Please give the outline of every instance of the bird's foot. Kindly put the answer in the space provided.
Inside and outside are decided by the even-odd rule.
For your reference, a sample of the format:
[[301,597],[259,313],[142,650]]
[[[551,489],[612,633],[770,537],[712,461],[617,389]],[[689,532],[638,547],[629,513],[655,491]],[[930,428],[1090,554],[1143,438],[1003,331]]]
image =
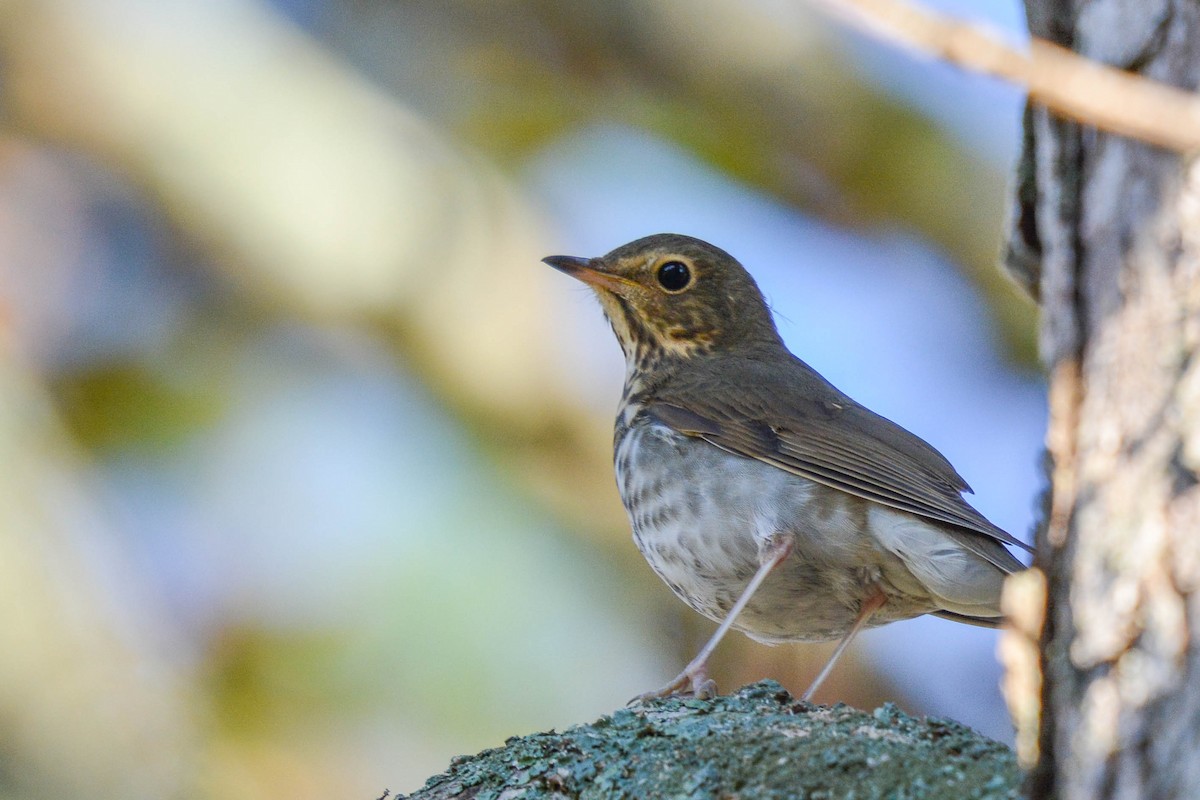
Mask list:
[[699,699],[711,699],[717,695],[717,687],[715,682],[707,676],[706,664],[693,664],[688,665],[677,677],[659,689],[641,694],[631,699],[627,705],[633,705],[657,699],[673,696],[690,696]]

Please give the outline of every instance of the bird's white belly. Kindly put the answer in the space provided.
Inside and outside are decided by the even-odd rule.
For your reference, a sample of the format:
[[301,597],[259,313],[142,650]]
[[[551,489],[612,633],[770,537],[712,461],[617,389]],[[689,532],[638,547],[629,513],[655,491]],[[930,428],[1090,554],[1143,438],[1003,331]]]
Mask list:
[[[702,440],[680,434],[660,424],[643,420],[622,436],[615,453],[620,493],[630,518],[635,542],[653,569],[683,601],[712,620],[722,621],[759,567],[761,553],[773,535],[794,535],[794,554],[771,574],[736,621],[734,626],[761,641],[819,641],[840,638],[852,624],[865,595],[895,558],[879,549],[861,532],[866,523],[864,502],[759,461],[730,454]],[[878,625],[933,610],[932,606],[916,608],[909,603],[896,603],[875,621]]]

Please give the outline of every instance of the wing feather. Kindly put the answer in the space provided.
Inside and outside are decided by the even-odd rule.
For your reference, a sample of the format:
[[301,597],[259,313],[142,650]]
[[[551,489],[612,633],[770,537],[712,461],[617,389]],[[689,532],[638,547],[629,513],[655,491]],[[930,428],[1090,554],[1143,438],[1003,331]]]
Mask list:
[[1029,546],[993,524],[964,500],[961,493],[971,489],[941,454],[918,437],[854,402],[797,359],[783,375],[758,371],[755,392],[737,394],[722,404],[700,398],[717,396],[707,388],[703,372],[692,378],[672,381],[672,392],[642,399],[644,412],[683,434],[699,437],[731,453],[753,458],[851,494],[956,527],[949,532],[959,543],[1009,573],[1023,567],[999,542],[1029,550]]

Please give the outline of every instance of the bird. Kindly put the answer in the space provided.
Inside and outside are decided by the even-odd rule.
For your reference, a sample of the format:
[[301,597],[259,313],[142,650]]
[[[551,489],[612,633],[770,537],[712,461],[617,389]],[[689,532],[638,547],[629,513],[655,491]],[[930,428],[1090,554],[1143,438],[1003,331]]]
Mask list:
[[709,657],[731,628],[763,643],[839,641],[837,647],[801,697],[809,701],[860,630],[927,614],[985,627],[998,627],[1002,620],[1000,598],[1005,577],[1025,568],[1007,547],[1031,548],[985,518],[962,497],[972,490],[945,457],[922,439],[853,400],[788,350],[777,331],[771,309],[750,273],[731,254],[701,239],[664,232],[640,238],[599,257],[547,256],[543,262],[587,285],[594,292],[624,354],[626,372],[614,428],[614,465],[617,487],[639,551],[676,596],[719,626],[697,655],[671,682],[634,700],[680,695],[709,698],[718,690],[708,674]]

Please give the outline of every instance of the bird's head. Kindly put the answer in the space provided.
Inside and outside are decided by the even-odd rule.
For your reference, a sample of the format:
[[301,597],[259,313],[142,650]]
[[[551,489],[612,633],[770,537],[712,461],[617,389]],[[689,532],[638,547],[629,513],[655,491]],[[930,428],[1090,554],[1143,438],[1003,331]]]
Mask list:
[[701,240],[679,234],[657,234],[632,241],[600,257],[548,256],[542,261],[586,283],[595,291],[627,358],[634,362],[667,357],[686,358],[705,353],[768,344],[776,345],[780,342],[770,311],[755,281],[737,260],[719,248]]

